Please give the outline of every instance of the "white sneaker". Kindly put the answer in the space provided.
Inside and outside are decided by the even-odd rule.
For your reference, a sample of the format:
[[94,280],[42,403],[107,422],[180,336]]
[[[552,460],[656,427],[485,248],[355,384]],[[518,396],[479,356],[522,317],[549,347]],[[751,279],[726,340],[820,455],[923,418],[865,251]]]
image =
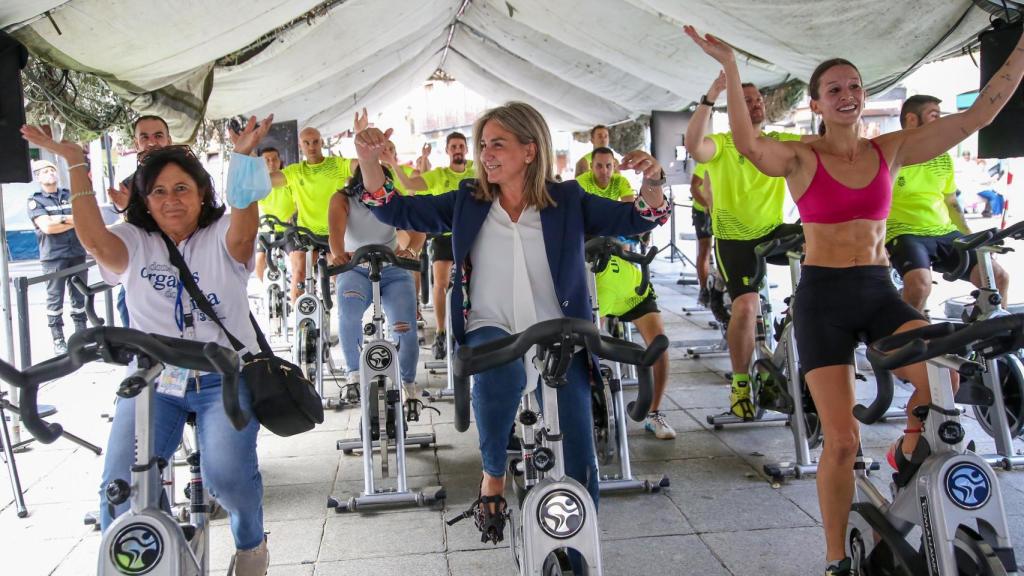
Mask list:
[[669,425],[663,413],[659,411],[649,413],[645,420],[644,425],[645,430],[653,432],[658,439],[673,439],[677,436],[673,428]]
[[357,370],[353,372],[349,372],[346,376],[346,385],[353,385],[357,387],[360,385],[360,374]]

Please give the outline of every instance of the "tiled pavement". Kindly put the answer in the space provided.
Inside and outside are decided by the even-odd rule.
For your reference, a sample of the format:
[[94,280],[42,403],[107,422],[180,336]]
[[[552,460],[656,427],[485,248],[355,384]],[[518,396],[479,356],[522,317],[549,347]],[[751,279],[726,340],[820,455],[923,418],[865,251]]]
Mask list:
[[[820,575],[823,546],[814,480],[794,480],[772,489],[760,469],[765,462],[791,458],[791,435],[783,425],[750,425],[716,431],[706,425],[705,416],[724,410],[727,391],[722,374],[728,367],[725,358],[685,359],[683,341],[714,339],[715,333],[701,325],[709,315],[685,316],[681,306],[694,304],[695,289],[676,286],[668,262],[658,262],[659,303],[672,341],[670,386],[664,407],[679,436],[675,441],[658,441],[634,423],[629,428],[635,471],[642,475],[668,474],[673,485],[659,494],[636,493],[602,497],[600,513],[605,574],[723,575]],[[324,507],[328,496],[352,494],[361,487],[361,460],[335,451],[335,440],[357,435],[358,416],[351,410],[328,413],[325,424],[299,437],[281,438],[263,432],[258,441],[265,488],[265,521],[270,534],[271,575],[399,574],[409,576],[513,575],[508,548],[481,544],[470,521],[447,527],[443,519],[464,509],[475,498],[480,469],[474,431],[458,434],[453,427],[450,401],[434,403],[441,415],[425,412],[427,422],[412,429],[435,432],[438,446],[428,449],[412,448],[408,455],[411,486],[444,485],[450,495],[444,509],[407,509],[365,514],[340,515]],[[18,520],[5,485],[0,491],[0,573],[19,576],[93,574],[100,536],[80,523],[83,513],[96,508],[101,459],[63,440],[17,455],[31,516]],[[59,421],[82,436],[103,441],[109,426],[97,416],[110,409],[117,372],[104,366],[95,366],[47,387],[43,398],[60,407]],[[1016,542],[1024,542],[1024,473],[999,473]],[[232,545],[225,520],[218,520],[212,531],[212,567],[217,574],[225,571]],[[877,459],[899,430],[899,424],[879,424],[864,432],[866,451]],[[442,378],[421,372],[421,382],[433,387],[444,386]],[[987,438],[971,421],[970,433],[985,446]],[[774,270],[773,277],[787,290],[784,271]],[[859,396],[869,396],[870,388],[862,383]]]

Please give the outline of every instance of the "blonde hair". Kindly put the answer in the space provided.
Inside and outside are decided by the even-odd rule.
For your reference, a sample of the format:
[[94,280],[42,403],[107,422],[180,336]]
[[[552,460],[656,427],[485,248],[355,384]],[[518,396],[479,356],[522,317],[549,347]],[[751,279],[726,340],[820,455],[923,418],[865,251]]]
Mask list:
[[556,204],[547,191],[546,184],[554,181],[553,172],[553,156],[550,131],[542,115],[535,109],[526,103],[514,101],[486,111],[476,122],[473,129],[473,138],[475,146],[475,156],[479,160],[475,165],[476,175],[478,182],[473,194],[476,199],[483,201],[493,201],[500,193],[499,185],[488,182],[481,151],[483,140],[483,128],[490,121],[496,122],[515,135],[519,143],[523,145],[533,143],[536,147],[536,158],[526,166],[524,190],[526,205],[535,207],[539,210]]

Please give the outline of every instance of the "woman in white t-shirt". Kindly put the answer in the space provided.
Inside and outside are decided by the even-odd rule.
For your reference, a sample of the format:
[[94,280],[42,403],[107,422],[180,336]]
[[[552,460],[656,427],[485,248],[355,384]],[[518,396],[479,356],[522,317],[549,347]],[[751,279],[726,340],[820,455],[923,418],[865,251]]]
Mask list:
[[[170,146],[151,151],[140,159],[134,195],[129,199],[124,222],[107,229],[102,219],[87,173],[81,146],[68,142],[57,143],[36,127],[26,126],[21,130],[26,139],[67,159],[71,175],[73,225],[82,244],[98,263],[105,282],[124,285],[133,329],[231,346],[222,330],[193,305],[170,261],[162,233],[175,242],[198,284],[227,328],[250,350],[257,350],[256,335],[249,321],[246,282],[253,268],[255,238],[258,227],[258,208],[255,202],[225,214],[225,206],[217,201],[210,176],[187,146]],[[170,367],[161,376],[156,394],[154,447],[158,456],[170,462],[180,441],[187,415],[195,413],[205,482],[220,504],[229,512],[236,549],[235,573],[241,576],[265,574],[269,560],[263,528],[263,487],[255,450],[259,423],[253,418],[241,432],[232,427],[223,409],[219,376]],[[134,399],[121,399],[117,405],[106,454],[101,489],[101,526],[105,530],[116,516],[129,508],[125,503],[111,511],[103,496],[103,487],[117,479],[128,480],[133,457]],[[236,139],[232,163],[236,168],[261,159],[247,157],[270,127],[269,117],[257,127],[254,117]],[[251,413],[251,394],[242,380],[239,395],[243,409]]]

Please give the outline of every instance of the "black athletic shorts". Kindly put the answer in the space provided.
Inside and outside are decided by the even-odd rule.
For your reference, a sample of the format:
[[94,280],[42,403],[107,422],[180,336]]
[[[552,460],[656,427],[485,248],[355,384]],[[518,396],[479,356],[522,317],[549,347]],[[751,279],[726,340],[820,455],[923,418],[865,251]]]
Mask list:
[[[964,236],[960,231],[954,231],[944,235],[936,236],[901,235],[894,238],[886,245],[890,258],[892,267],[902,276],[908,272],[916,269],[929,268],[941,273],[955,271],[959,265],[959,253],[953,248],[953,241],[958,238]],[[967,280],[978,261],[975,251],[968,251],[970,263],[965,273],[960,279]]]
[[[729,296],[734,300],[743,294],[758,292],[758,286],[751,285],[751,278],[755,275],[757,268],[757,260],[754,253],[756,246],[763,242],[801,232],[803,228],[797,224],[781,224],[771,232],[760,238],[751,240],[732,240],[719,238],[715,238],[715,253],[717,265],[725,282]],[[786,264],[783,260],[771,263],[776,264]]]
[[711,238],[712,236],[711,218],[707,211],[701,211],[696,209],[692,209],[692,221],[695,231],[697,239]]
[[656,303],[657,297],[653,289],[647,297],[631,309],[617,318],[623,322],[631,322],[644,316],[651,313],[661,313]]
[[806,265],[802,268],[800,281],[794,296],[793,308],[795,333],[800,366],[804,372],[825,366],[854,364],[853,352],[860,341],[871,342],[891,334],[908,321],[924,319],[923,315],[901,299],[891,281],[889,268],[885,266],[859,266],[844,268],[832,268]]
[[452,236],[435,236],[431,238],[431,253],[432,262],[450,262],[454,261],[452,242]]

